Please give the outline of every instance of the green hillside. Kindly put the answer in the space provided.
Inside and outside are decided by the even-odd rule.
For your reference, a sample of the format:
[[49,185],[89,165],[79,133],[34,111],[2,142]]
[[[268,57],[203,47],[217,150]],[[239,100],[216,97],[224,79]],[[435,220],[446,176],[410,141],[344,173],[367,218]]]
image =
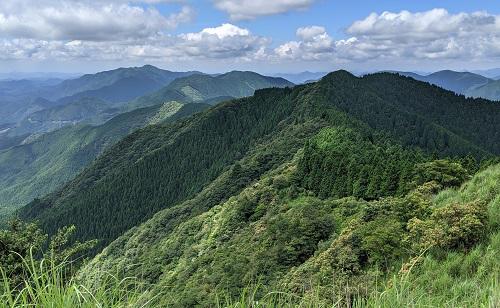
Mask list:
[[166,122],[180,118],[202,110],[210,105],[203,104],[189,104],[179,106],[169,113],[164,112],[172,103],[144,108],[120,115],[99,126],[82,125],[67,127],[42,135],[28,143],[0,152],[0,212],[9,212],[29,202],[36,197],[40,197],[51,192],[67,181],[71,179],[108,147],[135,130],[149,124],[153,121],[157,123]]
[[[450,188],[440,192],[443,182],[427,182],[404,195],[384,198],[369,202],[355,197],[338,198],[323,198],[296,185],[301,156],[300,150],[296,157],[268,172],[228,199],[218,200],[218,196],[235,170],[229,170],[194,198],[175,207],[161,211],[145,223],[125,233],[85,266],[79,275],[79,282],[95,287],[110,273],[121,273],[128,277],[136,277],[142,286],[142,302],[151,300],[154,307],[223,306],[253,305],[258,301],[264,306],[344,307],[353,305],[357,307],[448,306],[487,306],[498,301],[499,263],[497,255],[500,251],[499,228],[500,164],[478,174],[460,188]],[[314,138],[318,142],[341,143],[343,134],[346,130],[326,129]],[[247,171],[248,161],[242,160],[240,170]],[[206,199],[213,200],[214,206],[207,211]],[[344,175],[323,173],[323,179]],[[449,163],[437,161],[425,166],[432,166]]]
[[215,76],[197,74],[183,78],[179,78],[175,80],[167,86],[154,93],[140,98],[128,104],[128,108],[134,108],[148,106],[161,103],[172,100],[184,102],[197,102],[211,100],[215,103],[232,98],[239,98],[253,95],[256,90],[264,88],[293,86],[293,84],[282,78],[278,78],[263,76],[253,72],[246,72],[235,71],[224,74]]
[[[167,93],[159,92],[155,94],[157,105],[152,105],[148,95],[143,99],[149,103],[130,107],[132,111],[115,117],[105,124],[96,127],[80,126],[49,134],[36,139],[39,134],[35,134],[29,138],[37,141],[0,153],[0,169],[5,169],[4,174],[0,176],[0,183],[5,184],[0,190],[0,207],[16,208],[30,201],[35,197],[42,197],[73,177],[86,166],[107,147],[138,128],[146,125],[177,120],[206,108],[207,104],[214,105],[222,101],[230,100],[234,96],[251,95],[255,88],[290,85],[290,83],[280,78],[271,78],[248,72],[233,72],[216,77],[197,74],[174,81],[174,87],[196,87],[203,90],[205,100],[188,103],[192,100],[183,96],[176,100]],[[94,98],[80,98],[75,102],[57,106],[34,113],[18,127],[13,129],[19,134],[33,133],[35,131],[54,129],[63,126],[80,122],[94,124],[100,124],[117,113],[122,113],[124,109],[110,108],[109,103]],[[118,70],[83,77],[93,80],[99,76],[111,76],[128,74],[135,69],[120,69]],[[145,66],[137,71],[152,70],[156,72],[157,68]],[[6,146],[14,140],[5,138]],[[17,157],[25,157],[25,159],[14,161]]]
[[[250,182],[276,166],[285,163],[305,145],[307,140],[325,127],[349,129],[354,133],[343,147],[351,150],[348,155],[341,153],[327,159],[333,163],[324,167],[313,153],[304,172],[302,187],[311,189],[321,196],[348,196],[352,194],[369,199],[390,195],[406,193],[409,177],[417,162],[428,159],[430,154],[438,157],[471,155],[481,160],[499,154],[498,139],[500,107],[487,101],[468,99],[418,81],[392,74],[377,74],[359,79],[343,70],[328,75],[319,82],[293,88],[260,90],[252,97],[226,102],[197,115],[170,125],[151,126],[133,133],[108,151],[76,178],[56,193],[35,201],[23,208],[20,213],[25,219],[37,219],[46,232],[53,233],[59,227],[70,224],[77,225],[77,239],[99,239],[102,247],[163,209],[179,209],[188,218],[199,210],[198,205],[192,210],[177,205],[196,196],[205,187],[231,170],[235,173],[213,198],[204,198],[203,210],[209,208],[232,196]],[[349,168],[350,163],[360,166],[346,180],[326,180],[318,186],[316,172],[331,170],[332,176]],[[364,141],[362,157],[357,159],[354,147],[358,139]],[[384,162],[384,157],[393,157],[394,164]],[[486,123],[490,130],[478,128]],[[237,167],[237,161],[249,161]],[[474,129],[473,133],[464,132],[466,128]],[[367,161],[363,156],[374,158]],[[176,217],[184,217],[177,212]]]

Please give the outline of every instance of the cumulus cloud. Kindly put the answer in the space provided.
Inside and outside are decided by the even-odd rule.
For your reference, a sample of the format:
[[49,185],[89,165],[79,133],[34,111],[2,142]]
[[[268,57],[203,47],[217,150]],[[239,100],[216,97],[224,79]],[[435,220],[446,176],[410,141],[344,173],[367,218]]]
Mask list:
[[196,33],[189,33],[180,35],[181,40],[179,43],[179,48],[191,56],[211,58],[240,58],[251,59],[253,55],[262,54],[262,50],[268,42],[268,39],[251,34],[249,30],[241,28],[227,23],[215,28],[208,28]]
[[443,9],[434,9],[429,11],[413,13],[404,11],[398,13],[386,12],[379,14],[373,13],[362,20],[356,21],[346,29],[347,38],[339,40],[332,39],[323,27],[315,26],[299,28],[296,33],[298,40],[287,42],[274,49],[275,54],[278,58],[289,59],[343,61],[352,61],[378,59],[420,60],[453,59],[465,61],[487,59],[493,57],[500,57],[500,15],[494,15],[483,12],[451,14]]
[[0,54],[0,59],[29,59],[41,60],[52,59],[67,60],[77,59],[110,60],[139,59],[145,60],[152,59],[163,59],[167,61],[188,61],[192,59],[227,59],[247,61],[265,56],[264,50],[269,42],[266,38],[254,35],[247,29],[242,28],[229,24],[224,24],[218,27],[204,29],[199,32],[176,35],[170,35],[166,34],[153,36],[143,39],[116,41],[111,44],[109,42],[77,40],[66,41],[58,40],[16,39],[0,39],[0,50],[5,51]]
[[355,22],[347,29],[347,33],[357,38],[364,45],[355,45],[356,48],[362,48],[373,49],[376,45],[381,47],[375,51],[378,56],[411,57],[420,59],[475,58],[494,56],[500,56],[499,50],[500,30],[500,16],[482,12],[451,14],[444,9],[434,9],[429,11],[414,13],[404,11],[397,13],[385,12],[381,14],[372,14],[362,20]]
[[271,15],[283,13],[294,10],[299,10],[308,8],[309,6],[313,4],[314,0],[213,0],[217,8],[228,13],[232,20],[245,20],[254,19],[261,16]]
[[113,41],[134,38],[142,38],[175,28],[179,24],[191,20],[194,11],[189,7],[185,6],[178,12],[166,17],[152,7],[146,8],[123,1],[117,0],[90,1],[86,0],[39,0],[35,1],[23,0],[2,0],[0,4],[0,33],[2,37],[49,40]]
[[281,45],[275,49],[275,53],[281,58],[310,60],[319,60],[331,57],[334,51],[335,41],[329,36],[324,27],[316,26],[310,26],[297,29],[296,34],[300,41],[291,41]]
[[[296,39],[271,47],[271,39],[254,34],[248,29],[227,23],[214,27],[208,27],[197,32],[174,35],[168,32],[179,24],[190,20],[193,15],[193,10],[186,5],[170,16],[161,15],[153,6],[136,4],[167,2],[172,0],[143,0],[139,1],[117,0],[38,0],[32,9],[27,6],[28,0],[3,0],[0,4],[0,60],[52,59],[65,60],[85,59],[94,60],[129,60],[147,61],[151,59],[168,62],[199,60],[204,62],[211,59],[215,61],[265,61],[272,64],[304,62],[331,63],[361,63],[365,61],[392,63],[447,60],[459,63],[500,59],[500,16],[482,12],[452,14],[443,9],[436,9],[424,12],[392,12],[374,13],[349,25],[345,31],[345,37],[335,39],[324,26],[313,25],[296,29]],[[283,8],[294,9],[309,1],[267,1],[271,7],[263,5],[261,13],[272,12],[281,12]],[[249,1],[242,0],[237,2],[250,7],[261,0]],[[248,9],[245,16],[258,16]],[[68,5],[56,6],[55,2]]]

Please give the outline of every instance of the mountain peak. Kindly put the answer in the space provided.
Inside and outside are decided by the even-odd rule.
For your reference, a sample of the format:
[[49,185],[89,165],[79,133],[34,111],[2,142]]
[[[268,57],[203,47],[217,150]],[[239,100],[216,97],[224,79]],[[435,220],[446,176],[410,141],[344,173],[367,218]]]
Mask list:
[[321,80],[324,81],[330,81],[348,79],[357,78],[357,77],[348,71],[341,69],[343,70],[339,70],[332,72],[331,72],[324,76]]

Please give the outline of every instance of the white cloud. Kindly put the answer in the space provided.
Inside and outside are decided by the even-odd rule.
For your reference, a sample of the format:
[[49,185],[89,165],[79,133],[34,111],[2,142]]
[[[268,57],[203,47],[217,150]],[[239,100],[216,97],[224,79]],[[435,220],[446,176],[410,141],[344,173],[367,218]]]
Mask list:
[[0,33],[2,37],[49,40],[74,40],[97,41],[111,41],[142,38],[175,28],[178,24],[189,21],[193,15],[192,9],[186,6],[182,8],[180,12],[167,16],[162,15],[159,11],[152,7],[146,8],[123,1],[117,0],[90,1],[86,0],[39,0],[35,1],[23,0],[1,0],[0,5]]
[[404,11],[397,13],[385,12],[381,14],[372,13],[363,20],[355,21],[346,31],[348,38],[336,41],[330,37],[323,27],[315,26],[299,28],[296,33],[298,40],[284,43],[275,49],[275,55],[280,59],[338,61],[358,61],[378,59],[403,61],[436,60],[453,60],[466,62],[475,61],[483,61],[496,57],[500,57],[500,15],[493,15],[483,12],[451,14],[443,9],[435,9],[430,11],[414,13]]
[[242,58],[249,59],[256,55],[262,55],[262,50],[268,42],[268,39],[251,34],[249,30],[241,28],[227,23],[215,28],[206,28],[199,32],[183,34],[179,36],[182,40],[178,44],[179,49],[191,56],[210,58]]
[[[461,67],[472,62],[483,63],[500,59],[500,15],[494,15],[484,12],[452,14],[442,9],[414,13],[405,11],[394,13],[390,12],[374,13],[347,26],[345,38],[336,39],[322,26],[310,26],[297,29],[295,39],[270,48],[271,39],[254,34],[248,29],[227,23],[214,27],[208,27],[197,32],[172,35],[168,30],[183,22],[189,21],[193,15],[192,9],[185,6],[171,16],[163,16],[151,6],[139,6],[134,3],[155,3],[164,0],[145,0],[134,2],[125,0],[41,0],[32,8],[27,7],[28,0],[0,1],[0,60],[73,60],[134,61],[141,62],[153,60],[175,63],[191,63],[194,59],[200,63],[225,64],[229,61],[236,63],[263,63],[271,65],[305,63],[304,66],[332,67],[339,63],[368,67],[366,62],[373,64],[414,63],[458,63]],[[296,8],[297,1],[275,1]],[[69,5],[70,1],[75,5],[56,7],[55,3],[65,3]],[[270,12],[269,7],[263,6],[261,13]],[[258,16],[249,9],[246,16]],[[250,6],[261,1],[242,3]]]
[[281,45],[275,49],[275,52],[280,58],[310,60],[319,60],[331,57],[334,51],[335,41],[329,36],[324,27],[316,26],[311,26],[297,29],[296,34],[300,41],[291,41]]
[[486,57],[496,54],[498,56],[500,33],[500,16],[482,12],[451,14],[444,9],[434,9],[429,11],[414,13],[404,11],[397,13],[385,12],[380,15],[373,13],[366,18],[355,22],[347,29],[348,33],[354,36],[366,45],[355,47],[360,48],[367,46],[371,48],[376,45],[386,47],[377,51],[377,56],[413,57],[419,59],[444,59],[463,58],[461,59]]
[[217,8],[228,13],[232,20],[244,20],[253,19],[262,16],[284,13],[293,10],[299,10],[308,8],[309,6],[313,4],[314,0],[213,0]]
[[162,59],[166,61],[188,61],[192,59],[225,59],[249,61],[253,59],[265,57],[265,49],[270,40],[265,38],[253,35],[248,29],[240,28],[231,24],[224,24],[218,27],[204,29],[199,32],[182,34],[174,36],[166,34],[151,36],[147,38],[109,42],[77,40],[66,41],[62,40],[14,39],[0,39],[0,50],[5,51],[0,54],[0,59],[22,59],[45,60],[55,59],[62,60],[87,59],[93,60]]
[[201,31],[197,33],[188,33],[183,35],[187,40],[198,41],[203,40],[204,37],[215,36],[219,39],[223,39],[229,37],[233,37],[238,36],[242,37],[249,36],[250,32],[246,29],[243,29],[231,24],[225,23],[218,27],[212,28],[206,28]]

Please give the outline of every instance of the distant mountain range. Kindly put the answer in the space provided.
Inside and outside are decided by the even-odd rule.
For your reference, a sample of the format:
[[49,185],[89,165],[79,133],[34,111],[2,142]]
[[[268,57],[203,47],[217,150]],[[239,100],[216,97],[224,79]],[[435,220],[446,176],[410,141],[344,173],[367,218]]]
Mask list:
[[[199,72],[175,72],[159,69],[150,65],[141,67],[123,68],[91,74],[84,75],[78,78],[69,80],[19,81],[8,81],[0,82],[0,101],[6,106],[2,111],[4,116],[0,124],[9,124],[9,128],[0,133],[0,140],[8,137],[12,138],[20,135],[47,132],[66,125],[81,123],[100,124],[121,112],[129,111],[141,107],[150,106],[172,100],[187,102],[200,102],[209,99],[213,104],[234,97],[251,96],[256,89],[273,86],[290,86],[294,84],[280,78],[266,77],[255,73],[247,72],[232,72],[215,76],[206,75]],[[171,87],[167,86],[176,79],[178,80]],[[190,79],[182,79],[193,75],[197,76]],[[142,98],[148,93],[152,94]]]
[[47,89],[47,93],[41,97],[49,99],[60,99],[64,97],[71,97],[76,95],[80,97],[84,96],[100,98],[112,102],[124,102],[153,91],[162,87],[168,84],[177,78],[200,73],[198,72],[174,72],[157,68],[150,65],[146,65],[141,67],[121,68],[113,70],[100,72],[95,74],[87,74],[75,79],[66,80],[51,88]]
[[172,72],[147,65],[142,67],[123,68],[92,74],[87,74],[75,79],[63,80],[58,79],[38,80],[20,80],[0,81],[0,102],[4,107],[0,112],[0,123],[16,123],[22,120],[32,113],[47,108],[76,102],[84,98],[94,98],[105,101],[111,105],[128,101],[161,88],[177,78],[191,75],[199,72]]
[[327,75],[327,72],[314,72],[304,71],[306,72],[294,73],[283,73],[273,74],[272,76],[276,77],[280,77],[290,81],[296,84],[300,84],[318,80]]
[[474,70],[470,72],[472,72],[489,78],[497,80],[500,79],[500,68],[492,68],[494,69],[478,70]]
[[481,75],[469,72],[459,72],[448,70],[444,70],[427,75],[421,75],[411,72],[401,72],[393,71],[396,73],[439,86],[450,91],[472,97],[479,97],[491,100],[500,100],[500,82],[490,78],[485,77]]

